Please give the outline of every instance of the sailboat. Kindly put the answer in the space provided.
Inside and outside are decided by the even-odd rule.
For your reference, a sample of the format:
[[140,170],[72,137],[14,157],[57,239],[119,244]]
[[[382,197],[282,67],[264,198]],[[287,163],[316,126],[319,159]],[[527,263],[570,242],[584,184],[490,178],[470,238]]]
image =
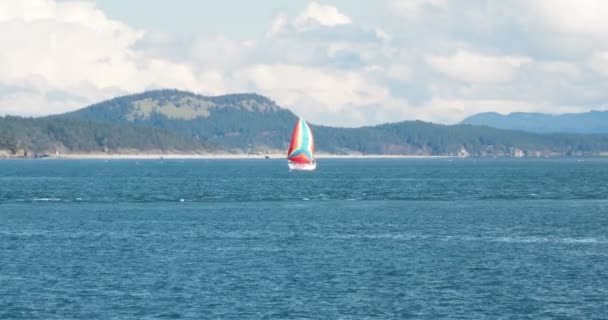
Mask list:
[[289,169],[294,170],[311,171],[316,169],[316,163],[313,157],[314,147],[314,140],[311,129],[305,121],[301,118],[299,118],[293,130],[293,131],[287,157]]

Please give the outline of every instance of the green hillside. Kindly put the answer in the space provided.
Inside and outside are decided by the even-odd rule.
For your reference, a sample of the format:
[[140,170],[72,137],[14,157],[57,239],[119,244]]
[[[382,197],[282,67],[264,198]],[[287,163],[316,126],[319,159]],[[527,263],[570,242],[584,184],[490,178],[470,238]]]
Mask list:
[[[286,149],[296,116],[290,111],[279,107],[274,101],[256,94],[236,94],[212,97],[176,90],[157,90],[113,99],[61,116],[100,122],[107,122],[159,128],[200,141],[206,141],[223,149],[240,152],[261,151],[282,151]],[[311,125],[315,135],[317,151],[336,154],[452,155],[492,156],[546,156],[597,155],[608,150],[608,135],[556,134],[542,134],[496,129],[483,126],[461,125],[447,126],[417,121],[409,121],[397,123],[357,128],[341,128]]]
[[291,111],[278,107],[274,101],[256,94],[236,94],[213,97],[207,97],[188,92],[173,90],[158,90],[108,100],[74,112],[56,117],[82,119],[99,122],[117,123],[148,127],[154,127],[177,133],[186,137],[216,145],[228,150],[285,150],[296,117]]
[[[279,107],[274,101],[256,94],[238,94],[210,97],[174,90],[157,90],[108,100],[74,112],[41,118],[0,117],[0,156],[35,155],[59,152],[64,153],[199,153],[217,152],[246,153],[285,152],[296,117],[291,111]],[[562,134],[546,134],[490,128],[485,126],[463,125],[446,126],[418,121],[403,122],[356,128],[341,128],[311,125],[318,152],[336,154],[389,155],[436,155],[492,157],[591,156],[608,154],[608,135]]]
[[520,131],[504,130],[481,126],[461,125],[447,126],[418,121],[410,121],[397,123],[351,129],[320,127],[315,127],[319,148],[339,152],[343,150],[350,150],[368,154],[423,155],[440,155],[490,157],[508,157],[569,156],[591,156],[603,154],[608,148],[608,135],[558,134],[537,134]]
[[129,126],[105,123],[97,123],[85,120],[54,118],[25,118],[8,116],[0,118],[0,156],[22,156],[33,157],[47,154],[64,153],[130,153],[153,152],[161,153],[180,152],[210,152],[215,150],[207,144],[159,129]]

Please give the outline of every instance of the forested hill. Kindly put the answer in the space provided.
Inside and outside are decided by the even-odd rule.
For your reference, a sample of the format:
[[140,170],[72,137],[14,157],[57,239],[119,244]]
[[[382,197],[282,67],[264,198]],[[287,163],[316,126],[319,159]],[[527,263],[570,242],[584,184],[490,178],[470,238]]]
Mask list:
[[111,154],[152,153],[205,153],[217,151],[213,147],[207,144],[156,128],[136,127],[116,124],[100,123],[75,119],[45,118],[25,118],[8,116],[0,118],[0,157],[36,157],[53,154],[80,153],[107,153]]
[[279,107],[274,101],[256,94],[235,94],[212,97],[199,95],[189,92],[174,90],[156,90],[117,98],[99,103],[83,109],[55,117],[82,119],[98,122],[106,122],[158,128],[177,133],[185,137],[210,143],[226,150],[258,152],[270,150],[284,150],[293,126],[297,118],[291,111]]
[[[207,141],[221,149],[237,152],[282,152],[286,149],[296,116],[291,111],[282,108],[268,98],[255,94],[236,94],[212,97],[176,90],[158,90],[112,99],[60,117],[66,117],[160,128],[197,140]],[[310,125],[314,131],[317,151],[338,154],[444,155],[500,156],[519,156],[596,155],[608,150],[608,136],[593,136],[570,134],[546,135],[496,129],[480,126],[463,125],[447,126],[414,121],[358,128],[341,128]]]
[[[71,113],[35,119],[11,117],[0,118],[0,153],[35,153],[59,151],[69,153],[89,152],[124,153],[198,153],[219,152],[242,153],[284,153],[287,148],[293,126],[297,118],[291,111],[280,107],[271,99],[255,94],[236,94],[212,97],[176,90],[157,90],[117,98],[99,103]],[[560,134],[544,134],[498,129],[484,126],[464,125],[447,126],[418,121],[403,122],[356,128],[338,128],[311,124],[318,152],[336,154],[389,155],[434,155],[496,157],[579,156],[608,155],[608,135]]]
[[556,134],[541,134],[518,131],[497,129],[483,126],[459,125],[447,126],[418,121],[404,122],[352,129],[342,129],[317,127],[315,131],[322,140],[319,144],[331,141],[348,150],[357,150],[367,154],[404,154],[491,157],[529,157],[552,156],[581,156],[608,155],[608,135]]

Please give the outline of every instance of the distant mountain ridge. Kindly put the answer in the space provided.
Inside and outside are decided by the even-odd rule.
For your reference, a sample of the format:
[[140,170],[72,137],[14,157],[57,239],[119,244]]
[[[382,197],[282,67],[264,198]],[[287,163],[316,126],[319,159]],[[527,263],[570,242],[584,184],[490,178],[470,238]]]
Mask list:
[[[268,98],[254,93],[234,94],[211,97],[178,90],[154,90],[104,101],[70,113],[34,119],[11,117],[0,117],[0,157],[28,154],[53,153],[57,150],[63,153],[222,153],[257,154],[286,152],[293,126],[298,116]],[[608,155],[608,135],[558,134],[541,134],[470,125],[440,125],[419,121],[406,121],[356,128],[340,128],[310,124],[315,137],[315,148],[318,153],[366,155],[416,155],[502,157],[587,156]]]
[[572,133],[595,134],[604,134],[608,133],[608,111],[589,111],[591,112],[564,114],[556,115],[537,113],[526,113],[520,112],[504,115],[494,112],[482,113],[471,116],[463,120],[461,124],[479,125],[512,130],[518,130],[541,133]]

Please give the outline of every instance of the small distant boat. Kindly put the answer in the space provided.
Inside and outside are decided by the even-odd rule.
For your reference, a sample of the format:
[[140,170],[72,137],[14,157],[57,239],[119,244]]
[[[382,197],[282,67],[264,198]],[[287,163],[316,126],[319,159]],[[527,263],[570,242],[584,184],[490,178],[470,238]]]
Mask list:
[[290,170],[311,171],[316,169],[316,163],[313,157],[314,147],[314,140],[312,132],[307,123],[301,118],[299,118],[293,130],[291,141],[288,151],[288,165]]

